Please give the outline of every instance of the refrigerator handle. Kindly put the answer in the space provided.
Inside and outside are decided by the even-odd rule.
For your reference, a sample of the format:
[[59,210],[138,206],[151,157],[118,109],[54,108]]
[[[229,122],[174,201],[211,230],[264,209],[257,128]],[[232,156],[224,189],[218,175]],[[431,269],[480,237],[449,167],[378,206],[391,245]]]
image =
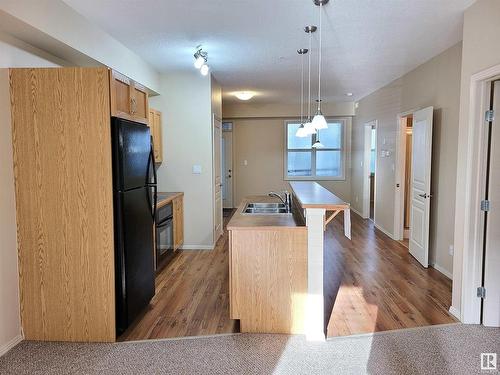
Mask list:
[[[150,153],[148,158],[148,162],[146,178],[146,185],[153,188],[153,192],[152,217],[153,221],[155,221],[157,209],[157,176],[156,169],[154,163],[154,159],[153,140],[151,136],[151,142]],[[154,170],[153,171],[153,183],[150,182],[150,169]],[[148,202],[149,200],[149,191],[148,193]]]

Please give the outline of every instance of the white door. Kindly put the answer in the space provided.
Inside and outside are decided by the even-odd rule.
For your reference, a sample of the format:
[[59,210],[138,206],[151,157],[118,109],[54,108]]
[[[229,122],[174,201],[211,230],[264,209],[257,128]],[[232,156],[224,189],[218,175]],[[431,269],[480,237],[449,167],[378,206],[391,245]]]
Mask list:
[[232,195],[233,188],[232,184],[233,178],[232,153],[232,131],[224,131],[223,134],[223,192],[223,208],[233,208],[233,193]]
[[500,126],[500,82],[495,82],[494,101],[495,118],[491,130],[491,143],[489,176],[488,197],[487,197],[490,202],[490,211],[487,212],[486,225],[484,272],[484,285],[486,292],[483,302],[483,324],[489,326],[500,327],[500,229]]
[[430,207],[431,191],[430,193],[431,179],[432,134],[433,118],[433,107],[428,107],[413,113],[412,159],[411,184],[410,233],[409,240],[410,254],[414,256],[424,267],[428,267],[429,249],[429,227]]
[[213,152],[214,168],[213,166],[214,174],[214,240],[216,241],[222,233],[223,217],[222,192],[222,173],[221,175],[222,168],[221,164],[222,146],[222,122],[214,116],[213,125],[213,132],[214,148]]

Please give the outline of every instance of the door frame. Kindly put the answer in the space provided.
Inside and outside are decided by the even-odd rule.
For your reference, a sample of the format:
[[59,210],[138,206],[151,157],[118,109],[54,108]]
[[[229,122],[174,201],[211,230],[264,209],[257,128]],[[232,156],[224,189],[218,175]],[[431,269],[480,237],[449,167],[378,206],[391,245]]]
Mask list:
[[402,112],[397,115],[397,123],[398,123],[396,139],[396,149],[395,172],[395,187],[394,210],[394,240],[403,240],[404,236],[404,209],[405,189],[404,181],[406,169],[405,163],[406,151],[406,124],[402,125],[402,119],[410,115],[412,115],[421,108],[416,108]]
[[[232,165],[231,176],[232,174],[231,183],[230,189],[231,191],[231,207],[229,208],[234,208],[234,187],[235,183],[234,182],[235,180],[234,175],[235,177],[234,168],[234,151],[233,153],[234,147],[234,122],[232,121],[225,121],[223,118],[222,123],[222,124],[227,123],[232,123],[231,130],[226,130],[225,132],[223,127],[222,130],[222,135],[229,133],[230,134],[231,142],[231,151],[232,151],[230,155],[231,157]],[[222,156],[225,157],[225,155]]]
[[[378,120],[372,120],[365,123],[364,126],[364,136],[363,169],[363,198],[362,217],[365,219],[369,219],[370,209],[370,180],[368,176],[370,171],[371,142],[371,129],[374,128],[376,129],[376,136],[378,139]],[[375,173],[374,196],[374,209],[373,222],[376,223],[376,196],[377,188],[376,190],[377,175],[378,143],[376,139],[375,146]]]
[[455,250],[462,250],[462,256],[459,260],[455,255],[453,267],[453,290],[456,294],[455,288],[459,288],[461,297],[460,310],[453,305],[457,301],[453,301],[449,311],[459,318],[463,323],[474,324],[479,324],[481,320],[481,302],[477,295],[476,288],[481,285],[483,254],[484,214],[479,209],[480,203],[484,196],[485,187],[486,157],[486,126],[482,126],[485,121],[485,113],[489,105],[489,95],[492,81],[498,79],[500,75],[500,64],[475,74],[470,77],[469,106],[469,115],[460,131],[466,133],[463,149],[466,161],[464,170],[465,182],[463,199],[458,191],[455,209]]
[[[212,196],[213,218],[213,240],[214,246],[219,238],[223,233],[223,213],[222,202],[221,205],[221,210],[220,214],[221,218],[221,228],[219,232],[215,232],[215,225],[217,221],[217,215],[219,214],[216,210],[216,200],[215,179],[216,181],[215,172],[216,170],[215,159],[216,142],[215,137],[215,123],[216,121],[220,122],[220,128],[221,140],[222,138],[222,119],[218,117],[214,112],[212,115],[212,163],[212,180],[211,187],[213,190]],[[222,148],[221,146],[220,156],[222,162]],[[222,176],[222,169],[221,174]]]

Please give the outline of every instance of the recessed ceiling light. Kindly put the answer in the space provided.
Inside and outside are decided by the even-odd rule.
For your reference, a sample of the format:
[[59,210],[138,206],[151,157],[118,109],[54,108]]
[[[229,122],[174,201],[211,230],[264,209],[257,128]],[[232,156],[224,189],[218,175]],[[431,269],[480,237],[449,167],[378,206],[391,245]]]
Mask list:
[[353,96],[353,93],[349,92],[345,94],[347,95],[346,96],[350,97]]
[[249,100],[255,96],[255,94],[254,92],[246,91],[242,91],[238,92],[235,92],[234,95],[240,100],[245,101]]

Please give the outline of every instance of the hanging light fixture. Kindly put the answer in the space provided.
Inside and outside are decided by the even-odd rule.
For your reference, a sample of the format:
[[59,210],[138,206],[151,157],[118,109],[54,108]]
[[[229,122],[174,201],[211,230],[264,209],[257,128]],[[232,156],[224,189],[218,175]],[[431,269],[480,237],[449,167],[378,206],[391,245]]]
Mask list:
[[[316,130],[311,122],[311,54],[309,51],[308,59],[308,114],[307,121],[304,125],[306,135],[316,134]],[[312,34],[317,30],[316,26],[311,25],[304,28],[304,31],[309,34],[309,50],[311,52],[312,44]]]
[[303,113],[304,114],[303,108],[304,104],[304,54],[308,54],[308,49],[300,49],[296,52],[301,56],[301,82],[300,115],[300,124],[299,128],[296,133],[296,136],[301,138],[306,137],[308,135],[305,128],[303,119],[304,119]]
[[201,46],[196,46],[197,49],[193,56],[194,56],[194,66],[195,68],[200,70],[200,73],[204,76],[206,76],[209,72],[209,67],[207,63],[208,61],[208,54],[207,52],[202,50]]
[[322,6],[327,4],[330,0],[313,0],[315,5],[319,6],[319,48],[318,71],[318,104],[317,111],[313,119],[312,124],[315,129],[319,130],[328,128],[326,120],[321,111],[321,78],[322,56]]

